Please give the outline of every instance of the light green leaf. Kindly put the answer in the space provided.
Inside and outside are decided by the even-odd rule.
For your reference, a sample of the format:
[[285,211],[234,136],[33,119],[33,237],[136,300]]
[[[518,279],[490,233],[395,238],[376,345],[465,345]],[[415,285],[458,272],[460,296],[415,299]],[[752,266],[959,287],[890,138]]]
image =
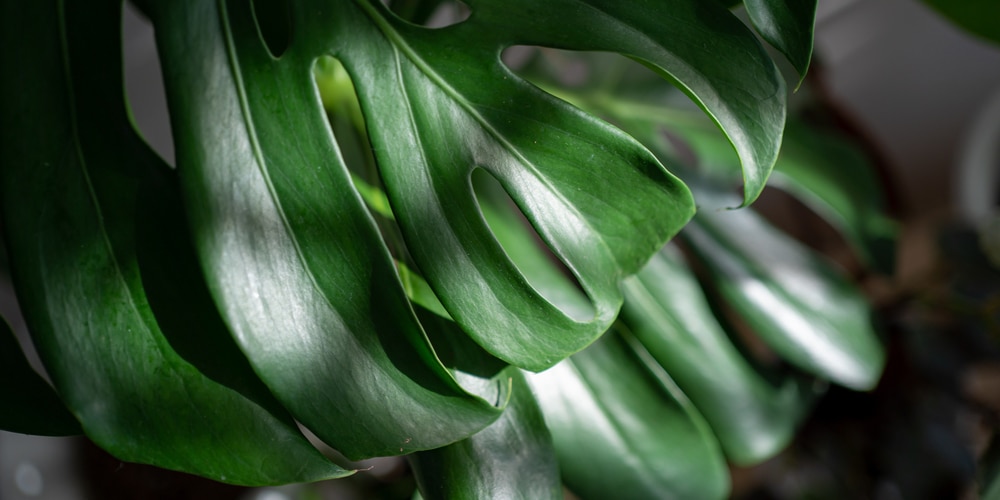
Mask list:
[[409,457],[422,497],[427,499],[490,498],[562,499],[563,495],[558,466],[550,435],[538,406],[522,374],[515,367],[503,371],[514,379],[513,396],[503,415],[487,428],[467,439],[439,449],[415,453]]
[[[177,149],[178,166],[197,249],[211,291],[230,330],[262,380],[301,423],[351,459],[398,454],[439,447],[467,437],[488,425],[502,413],[493,403],[465,392],[437,358],[407,300],[391,259],[332,142],[313,80],[312,65],[319,52],[297,57],[291,48],[280,61],[271,57],[261,40],[248,2],[155,3],[152,14],[161,50]],[[323,15],[314,14],[300,1],[293,26],[323,20],[325,33],[343,32],[338,22],[327,17],[337,10],[355,11],[356,7],[343,2],[327,5]],[[308,29],[292,35],[292,41],[309,40]]]
[[[214,372],[204,373],[171,344],[181,335],[199,337],[212,347],[209,337],[227,333],[193,321],[187,325],[197,331],[176,332],[155,318],[142,284],[136,251],[136,206],[154,202],[139,195],[139,179],[149,171],[166,168],[138,138],[128,121],[122,97],[120,29],[120,3],[33,2],[29,4],[2,4],[0,65],[18,70],[19,77],[0,79],[0,128],[19,133],[0,136],[5,165],[0,174],[5,234],[18,296],[38,351],[62,399],[90,439],[119,458],[202,475],[222,482],[257,485],[315,480],[352,474],[327,461],[299,432],[293,421],[259,384],[227,385],[230,365],[221,351]],[[205,304],[192,304],[191,311],[205,310]],[[171,221],[181,214],[174,205]]]
[[0,429],[7,431],[28,434],[55,436],[77,435],[82,432],[79,424],[67,410],[51,386],[34,371],[23,354],[15,336],[10,327],[4,319],[0,317],[0,402]]
[[654,257],[640,273],[624,283],[626,300],[622,312],[622,320],[689,398],[713,429],[729,459],[738,464],[752,464],[773,456],[789,442],[796,428],[811,407],[816,395],[811,383],[803,379],[784,376],[777,385],[761,375],[740,353],[716,319],[699,286],[676,249],[669,246]]
[[668,377],[636,342],[628,342],[621,335],[610,333],[584,351],[546,371],[529,378],[555,443],[560,468],[568,488],[583,498],[645,499],[652,498],[725,498],[729,488],[727,469],[717,442],[702,418]]
[[800,76],[799,85],[805,77],[812,56],[817,0],[743,0],[753,25],[762,38],[785,55]]
[[750,209],[723,212],[700,212],[682,234],[695,255],[708,270],[714,287],[727,302],[770,347],[789,362],[805,370],[850,388],[861,390],[872,389],[878,380],[885,362],[885,354],[871,326],[869,308],[864,296],[849,280],[822,257],[772,227]]

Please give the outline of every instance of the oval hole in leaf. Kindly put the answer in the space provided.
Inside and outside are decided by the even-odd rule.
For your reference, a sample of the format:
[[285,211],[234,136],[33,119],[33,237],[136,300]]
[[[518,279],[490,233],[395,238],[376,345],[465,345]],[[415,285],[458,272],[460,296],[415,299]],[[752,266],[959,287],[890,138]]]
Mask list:
[[288,47],[290,42],[291,27],[290,8],[286,0],[251,0],[254,21],[261,39],[272,57],[280,58]]
[[553,254],[525,217],[497,179],[484,169],[478,168],[473,170],[471,180],[480,210],[488,225],[507,255],[532,287],[547,300],[575,320],[584,321],[593,318],[597,312],[572,273],[557,256]]
[[377,171],[376,163],[366,129],[366,123],[358,101],[352,78],[340,60],[331,56],[321,56],[315,62],[313,68],[314,82],[326,113],[327,121],[340,154],[351,175],[355,189],[361,196],[370,215],[375,219],[383,238],[387,243],[391,253],[396,260],[412,265],[407,252]]
[[593,80],[595,75],[593,69],[596,65],[592,59],[601,58],[611,58],[626,59],[616,54],[562,50],[544,47],[522,46],[509,46],[502,52],[501,60],[511,70],[527,80],[544,89],[557,85],[572,88],[584,86]]
[[468,19],[471,14],[471,9],[463,2],[455,0],[382,0],[387,5],[394,14],[407,21],[427,28],[438,29],[458,24]]

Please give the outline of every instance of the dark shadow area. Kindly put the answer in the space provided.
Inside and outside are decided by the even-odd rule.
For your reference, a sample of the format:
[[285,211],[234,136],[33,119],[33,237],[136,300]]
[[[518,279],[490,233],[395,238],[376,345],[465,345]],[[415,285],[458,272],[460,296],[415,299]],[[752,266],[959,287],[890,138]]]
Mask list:
[[253,18],[259,34],[271,56],[275,58],[280,58],[288,48],[292,31],[290,11],[290,6],[286,0],[251,0]]
[[144,290],[158,327],[174,352],[208,378],[237,392],[276,415],[287,416],[286,412],[256,375],[230,333],[215,305],[202,275],[185,217],[176,175],[165,170],[151,171],[140,187],[138,199],[136,227],[136,253]]

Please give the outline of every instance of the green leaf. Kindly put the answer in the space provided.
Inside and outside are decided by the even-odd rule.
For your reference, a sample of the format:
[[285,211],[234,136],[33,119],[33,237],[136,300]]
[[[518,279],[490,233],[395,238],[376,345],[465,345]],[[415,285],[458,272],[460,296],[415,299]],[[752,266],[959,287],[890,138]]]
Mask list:
[[651,498],[725,498],[729,488],[727,469],[717,442],[705,422],[676,386],[640,346],[615,333],[609,333],[582,352],[546,371],[529,378],[553,438],[564,480],[572,491],[584,498],[646,499]]
[[281,59],[274,59],[261,40],[248,2],[156,3],[152,16],[161,51],[177,150],[178,168],[198,253],[211,292],[227,324],[258,375],[298,421],[351,459],[404,453],[446,445],[479,431],[502,413],[494,404],[464,391],[432,349],[405,296],[392,261],[332,141],[313,80],[312,66],[319,52],[301,53],[301,44],[319,36],[304,27],[322,20],[323,33],[344,33],[338,11],[358,14],[353,3],[323,3],[321,13],[313,12],[305,1],[293,4],[291,44]]
[[622,320],[656,360],[672,377],[713,429],[729,459],[738,464],[752,464],[773,456],[789,442],[796,428],[812,405],[816,395],[811,383],[801,378],[784,377],[779,383],[773,383],[757,371],[740,353],[716,319],[699,286],[676,249],[669,246],[654,257],[640,273],[624,283],[626,300],[622,312]]
[[[0,136],[5,165],[0,174],[5,234],[18,296],[41,357],[59,393],[90,439],[122,460],[147,463],[238,484],[259,485],[315,480],[352,474],[329,462],[300,434],[292,419],[269,401],[266,390],[254,393],[219,380],[229,364],[222,359],[215,373],[206,374],[171,346],[174,339],[154,316],[142,285],[135,247],[136,204],[151,202],[138,194],[139,177],[150,170],[166,168],[138,138],[127,119],[121,81],[120,4],[102,2],[95,4],[36,2],[21,5],[3,4],[0,64],[18,69],[19,78],[0,79],[1,128],[19,133]],[[183,334],[203,338],[227,333],[192,323],[199,330]]]
[[960,1],[948,0],[924,0],[924,3],[931,7],[955,24],[966,31],[995,44],[1000,44],[1000,25],[997,21],[1000,17],[1000,4],[994,0],[964,0]]
[[[354,79],[384,183],[412,257],[449,312],[475,340],[505,360],[530,369],[542,369],[588,344],[609,326],[621,304],[618,279],[632,273],[686,221],[692,208],[688,192],[639,145],[618,131],[532,88],[503,67],[498,56],[503,47],[517,43],[536,43],[588,50],[619,50],[659,68],[707,105],[740,147],[750,176],[760,179],[770,170],[784,118],[784,93],[772,63],[743,25],[723,8],[688,0],[654,8],[623,8],[616,2],[472,3],[472,18],[447,29],[427,30],[400,21],[377,2],[344,3],[321,9],[293,8],[293,43],[275,65],[290,73],[322,54],[336,55]],[[572,270],[594,304],[595,316],[588,322],[569,317],[534,291],[492,238],[477,211],[467,178],[475,167],[487,170],[501,183],[556,255]],[[235,39],[239,63],[249,78],[253,51],[263,52],[254,31]],[[249,104],[275,93],[264,88],[258,97],[247,91]],[[712,53],[706,53],[702,39],[712,39]],[[664,23],[681,31],[668,38]],[[658,217],[649,217],[648,206],[660,207]]]
[[563,495],[558,466],[550,435],[538,406],[522,374],[516,368],[509,368],[504,372],[514,379],[513,396],[503,415],[489,427],[467,439],[440,449],[419,452],[408,457],[423,498],[431,499],[480,498],[499,498],[562,499]]
[[[357,11],[346,9],[342,16],[302,30],[334,36],[321,48],[338,56],[354,78],[386,190],[411,255],[449,313],[481,345],[508,362],[534,370],[543,369],[586,345],[606,329],[617,313],[622,298],[616,284],[622,275],[631,273],[687,220],[693,207],[685,187],[664,171],[651,155],[624,134],[526,85],[502,66],[498,58],[501,40],[515,35],[499,24],[506,19],[487,5],[477,6],[472,19],[447,30],[422,30],[395,20],[378,5],[363,2]],[[477,208],[469,182],[470,173],[479,166],[497,178],[551,248],[576,275],[594,303],[595,315],[582,321],[569,316],[536,292],[492,237]],[[647,203],[662,207],[662,217],[648,218]],[[600,193],[585,188],[597,182],[606,186]],[[628,239],[621,233],[628,226]]]
[[789,192],[832,225],[841,233],[863,261],[885,273],[891,273],[894,259],[896,223],[885,215],[885,196],[870,160],[853,144],[834,135],[819,132],[797,123],[790,123],[772,181],[773,185]]
[[979,498],[986,500],[1000,500],[1000,441],[994,436],[977,464],[977,478]]
[[754,27],[764,40],[784,54],[800,76],[799,86],[806,75],[812,56],[817,0],[744,0],[744,4]]
[[850,388],[860,390],[870,389],[877,383],[885,361],[885,354],[871,326],[869,305],[856,286],[822,257],[772,227],[750,209],[721,212],[700,212],[682,234],[695,255],[708,270],[714,287],[769,346],[789,362],[805,370]]
[[[800,121],[790,121],[786,129],[781,151],[768,185],[784,190],[806,205],[840,232],[862,261],[884,273],[891,273],[894,263],[896,223],[886,215],[886,201],[885,194],[871,161],[857,145],[833,133],[820,131]],[[689,157],[689,170],[697,170],[696,174],[684,176],[687,181],[695,184],[702,178],[721,183],[734,182],[739,172],[738,159],[729,148],[724,137],[704,119],[689,112],[622,101],[608,101],[601,107],[619,120],[622,126],[654,151],[665,163],[682,164],[685,157]]]
[[744,206],[751,203],[761,192],[778,152],[785,119],[786,91],[783,80],[773,62],[751,32],[722,4],[700,0],[673,0],[640,3],[609,0],[582,0],[491,2],[471,2],[474,16],[484,20],[483,25],[466,24],[468,29],[488,30],[490,22],[501,28],[497,38],[518,40],[519,44],[538,45],[564,49],[619,52],[641,62],[672,82],[702,108],[725,133],[735,148],[742,164],[745,184]]
[[11,328],[4,319],[0,318],[0,402],[0,429],[7,431],[28,434],[55,436],[77,435],[82,432],[79,424],[67,410],[51,386],[33,370],[24,355]]

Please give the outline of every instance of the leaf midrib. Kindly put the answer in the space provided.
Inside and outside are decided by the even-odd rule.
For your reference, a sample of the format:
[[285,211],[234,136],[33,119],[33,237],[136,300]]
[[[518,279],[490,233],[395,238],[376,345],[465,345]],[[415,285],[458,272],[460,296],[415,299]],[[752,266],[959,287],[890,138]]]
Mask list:
[[[59,41],[61,52],[61,61],[65,79],[72,147],[85,183],[88,195],[93,206],[96,223],[107,255],[111,262],[118,282],[125,289],[129,307],[139,321],[137,323],[145,327],[148,332],[150,327],[143,318],[137,303],[136,291],[131,287],[123,272],[112,242],[109,237],[99,198],[88,168],[86,158],[83,152],[78,123],[78,115],[76,105],[76,98],[72,84],[72,70],[69,58],[69,46],[67,36],[68,31],[66,22],[65,1],[59,0],[57,6],[59,30]],[[43,266],[43,275],[47,275],[46,270],[48,266]]]

